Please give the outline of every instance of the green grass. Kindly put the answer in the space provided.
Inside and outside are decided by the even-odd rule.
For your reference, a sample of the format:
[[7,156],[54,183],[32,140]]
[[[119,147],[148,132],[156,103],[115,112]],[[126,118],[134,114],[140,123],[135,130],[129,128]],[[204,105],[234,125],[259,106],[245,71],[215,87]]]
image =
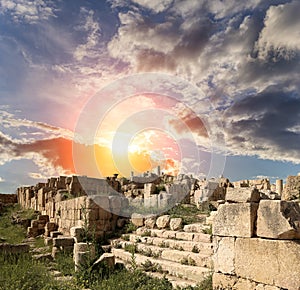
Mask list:
[[126,270],[121,270],[113,274],[107,279],[100,281],[91,288],[93,290],[116,290],[114,289],[123,290],[130,290],[134,289],[139,290],[171,290],[172,286],[170,282],[166,279],[159,279],[150,277],[140,271],[136,271],[130,272]]
[[186,205],[180,204],[175,206],[166,213],[166,214],[170,215],[171,218],[182,218],[183,222],[184,225],[194,223],[203,222],[203,217],[197,215],[205,214],[207,213],[200,210],[194,205]]
[[72,254],[62,253],[58,255],[57,255],[55,259],[55,266],[56,270],[61,272],[64,276],[73,275],[75,274],[75,265],[73,259]]
[[49,275],[49,273],[45,265],[32,260],[30,255],[8,256],[0,255],[0,290],[13,290],[17,289],[20,290],[79,290],[80,288],[76,286],[73,282],[59,282],[55,280],[53,276]]
[[13,244],[21,243],[24,239],[26,236],[26,229],[20,225],[14,225],[13,226],[11,217],[15,212],[20,210],[18,205],[12,205],[14,206],[4,207],[3,211],[0,214],[0,237],[2,242],[5,242]]
[[[0,255],[0,290],[78,290],[86,288],[93,290],[130,290],[134,289],[139,290],[169,290],[173,289],[171,283],[165,278],[161,279],[149,277],[140,270],[136,270],[130,271],[125,269],[117,270],[111,273],[105,269],[105,265],[97,271],[91,272],[89,268],[82,269],[81,272],[74,274],[74,279],[68,282],[56,281],[47,268],[45,264],[34,261],[29,254],[17,256],[8,256]],[[56,260],[59,266],[58,270],[64,272],[63,268],[70,268],[74,269],[74,265],[71,256],[61,256],[61,260]],[[211,290],[212,278],[210,276],[197,286],[184,288],[187,290]],[[148,271],[160,271],[159,267],[151,263],[144,264]],[[72,274],[74,273],[72,269]]]

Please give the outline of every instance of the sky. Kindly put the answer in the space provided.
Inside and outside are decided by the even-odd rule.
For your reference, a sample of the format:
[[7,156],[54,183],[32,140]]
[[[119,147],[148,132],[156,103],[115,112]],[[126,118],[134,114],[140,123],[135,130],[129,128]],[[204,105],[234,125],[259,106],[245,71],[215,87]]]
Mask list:
[[166,174],[187,173],[200,178],[224,175],[232,181],[257,178],[284,179],[289,175],[296,175],[300,170],[300,21],[298,14],[300,1],[270,0],[150,0],[65,1],[61,0],[0,0],[0,193],[13,193],[18,186],[35,184],[52,176],[76,174],[101,177],[118,173],[123,176],[150,170],[159,165]]

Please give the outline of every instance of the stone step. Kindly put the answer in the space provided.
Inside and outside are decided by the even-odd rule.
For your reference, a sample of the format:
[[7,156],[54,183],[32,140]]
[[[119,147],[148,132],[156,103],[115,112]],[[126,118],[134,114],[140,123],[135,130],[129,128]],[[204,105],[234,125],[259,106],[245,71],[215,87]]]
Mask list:
[[183,229],[183,231],[191,233],[205,233],[203,232],[210,229],[210,225],[205,225],[201,223],[192,223],[194,224],[189,224],[184,226]]
[[184,263],[193,264],[197,266],[203,267],[212,268],[212,259],[211,255],[204,255],[199,253],[189,252],[181,250],[176,250],[167,248],[163,248],[156,246],[146,244],[138,243],[136,244],[132,242],[123,241],[119,241],[119,247],[121,246],[123,250],[127,245],[136,245],[136,249],[138,253],[148,257],[160,258],[174,262],[180,263]]
[[204,255],[212,255],[213,253],[213,247],[212,243],[203,242],[189,241],[182,240],[170,239],[155,237],[144,237],[134,234],[130,234],[129,236],[129,240],[130,242],[139,243],[143,243],[151,245],[158,246],[162,248],[168,248],[177,250],[181,250],[190,252],[194,252],[196,250],[200,253]]
[[[175,231],[167,230],[153,229],[139,228],[136,230],[136,234],[139,235],[145,236],[145,234],[146,234],[152,237],[157,237],[169,239],[175,239],[189,241],[201,242],[205,242],[210,243],[211,241],[211,236],[202,232],[194,232],[191,230],[200,230],[197,228],[198,224],[191,224],[192,225],[188,225],[184,226],[185,231]],[[203,225],[199,224],[200,225],[203,227]]]
[[[191,280],[185,279],[180,278],[163,273],[155,272],[145,272],[144,270],[144,273],[152,277],[154,277],[160,279],[166,278],[172,285],[172,286],[174,289],[183,288],[190,287],[188,286],[195,287],[197,284],[197,282]],[[130,269],[131,267],[129,263],[126,263],[122,260],[118,258],[116,258],[115,261],[116,263],[123,264],[125,268]]]
[[[211,272],[211,270],[207,268],[203,267],[186,265],[157,258],[147,257],[137,253],[135,253],[134,256],[135,263],[139,266],[143,265],[148,260],[153,264],[161,266],[162,271],[166,272],[170,275],[178,278],[185,279],[196,282],[196,283],[200,282],[206,278]],[[126,263],[132,263],[132,259],[133,255],[131,253],[127,252],[122,249],[117,249],[113,248],[112,251],[116,258],[123,260]]]

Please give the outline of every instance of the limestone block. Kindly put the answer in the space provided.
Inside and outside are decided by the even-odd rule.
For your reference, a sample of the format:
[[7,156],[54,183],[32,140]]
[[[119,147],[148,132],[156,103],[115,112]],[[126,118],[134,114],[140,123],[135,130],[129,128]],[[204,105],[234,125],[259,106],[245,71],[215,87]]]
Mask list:
[[279,287],[291,290],[298,290],[300,286],[300,244],[293,241],[260,239],[258,238],[237,238],[235,244],[235,271],[238,276],[250,279],[257,282],[267,284],[267,285]]
[[133,213],[131,217],[131,221],[135,226],[140,227],[144,225],[144,219],[143,215],[135,213]]
[[56,247],[64,247],[73,246],[74,242],[74,238],[73,237],[69,237],[59,236],[58,237],[53,239],[53,246]]
[[277,239],[300,239],[300,205],[296,202],[283,201],[262,200],[259,205],[257,216],[257,236],[262,237]]
[[212,281],[213,283],[213,289],[219,290],[218,289],[228,290],[232,290],[234,289],[234,285],[237,283],[238,279],[236,276],[227,275],[220,273],[215,272],[213,275]]
[[146,198],[150,197],[150,195],[154,193],[156,188],[156,187],[154,183],[145,183],[144,186],[144,198]]
[[230,204],[226,203],[219,206],[217,213],[214,219],[213,228],[212,226],[213,235],[224,236],[249,237],[252,237],[254,234],[254,227],[257,213],[258,203],[238,203]]
[[147,232],[148,232],[148,229],[144,227],[141,227],[136,229],[136,234],[138,235],[142,235]]
[[145,227],[151,229],[153,229],[155,227],[156,221],[156,217],[147,217],[145,220]]
[[231,202],[237,203],[254,202],[259,202],[260,198],[260,194],[258,190],[255,188],[238,188],[228,187],[226,191],[226,198],[225,196],[226,201]]
[[210,243],[211,241],[211,236],[210,234],[200,233],[195,233],[194,232],[193,241],[198,242],[203,242]]
[[211,211],[210,214],[210,216],[206,217],[206,224],[208,225],[212,225],[214,221],[214,219],[217,213],[217,211]]
[[168,215],[165,215],[158,217],[156,221],[156,224],[159,229],[165,228],[169,226],[170,220],[170,216]]
[[182,218],[171,218],[170,221],[170,229],[174,231],[177,231],[181,229],[182,227]]
[[84,235],[84,229],[83,227],[75,226],[76,227],[71,227],[70,230],[70,236],[74,238],[77,243],[82,242]]
[[214,269],[216,272],[220,272],[226,274],[235,274],[234,260],[235,256],[235,238],[231,237],[219,237],[215,236],[213,239],[213,246],[214,252],[213,257]]
[[199,223],[194,223],[196,224],[189,224],[184,226],[183,229],[186,232],[191,232],[202,233],[203,231],[203,225]]
[[177,232],[176,235],[176,239],[190,241],[192,241],[194,237],[194,233],[182,232]]
[[177,231],[173,231],[167,230],[163,232],[162,237],[168,239],[175,239],[176,237]]
[[57,224],[54,222],[48,222],[47,224],[46,222],[45,229],[46,230],[49,232],[57,230]]
[[80,243],[75,243],[74,246],[74,255],[79,252],[85,252],[89,251],[92,245],[93,244],[89,244],[84,242],[78,242]]
[[96,266],[103,263],[106,264],[109,269],[114,269],[115,263],[115,255],[110,253],[106,253],[102,254],[100,258],[93,264],[92,268],[98,267]]

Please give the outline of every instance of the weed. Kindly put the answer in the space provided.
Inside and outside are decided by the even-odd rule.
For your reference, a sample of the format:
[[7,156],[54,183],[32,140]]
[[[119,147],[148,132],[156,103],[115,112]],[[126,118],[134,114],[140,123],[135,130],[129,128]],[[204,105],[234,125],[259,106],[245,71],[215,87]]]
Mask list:
[[196,264],[195,260],[189,257],[185,257],[181,259],[180,262],[182,265],[186,265],[195,266]]
[[20,243],[24,240],[26,236],[26,232],[25,228],[20,225],[16,225],[12,224],[12,221],[11,216],[15,213],[16,209],[19,210],[19,207],[17,207],[13,205],[14,206],[10,206],[4,207],[4,208],[0,215],[0,237],[3,242],[14,244]]
[[130,235],[126,234],[127,235],[122,235],[122,237],[121,238],[125,241],[129,241],[130,239]]
[[194,245],[193,249],[192,247],[192,252],[195,253],[199,253],[200,251],[197,246],[198,245]]
[[124,248],[124,250],[130,253],[136,253],[137,251],[137,245],[135,244],[126,244]]
[[137,227],[131,222],[127,224],[126,224],[125,228],[125,232],[127,233],[131,233],[135,231],[136,231]]
[[56,255],[55,260],[55,266],[56,270],[60,271],[63,275],[74,275],[75,271],[75,266],[72,255],[71,254],[63,253],[63,252]]
[[151,231],[149,230],[144,231],[141,235],[141,237],[150,237],[151,235]]
[[204,234],[208,234],[212,236],[212,226],[211,224],[209,228],[202,229],[202,231]]
[[159,245],[159,247],[164,248],[168,248],[169,247],[169,243],[167,242],[161,242]]

